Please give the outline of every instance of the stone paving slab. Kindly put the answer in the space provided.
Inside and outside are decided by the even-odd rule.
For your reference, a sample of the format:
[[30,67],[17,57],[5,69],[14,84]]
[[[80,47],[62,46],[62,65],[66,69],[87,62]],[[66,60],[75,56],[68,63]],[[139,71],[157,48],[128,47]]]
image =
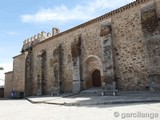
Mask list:
[[26,97],[27,100],[33,103],[45,103],[51,101],[56,101],[58,99],[59,100],[64,98],[67,97],[77,95],[72,93],[67,93],[65,94],[61,94],[57,96],[36,96]]

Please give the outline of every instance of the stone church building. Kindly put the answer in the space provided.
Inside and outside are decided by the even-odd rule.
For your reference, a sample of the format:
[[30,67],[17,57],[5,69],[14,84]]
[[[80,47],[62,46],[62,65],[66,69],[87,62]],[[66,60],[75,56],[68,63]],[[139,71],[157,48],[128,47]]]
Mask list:
[[94,87],[100,87],[108,89],[112,89],[113,83],[114,83],[117,90],[144,91],[150,90],[155,91],[160,91],[160,0],[137,0],[135,1],[87,22],[72,28],[63,32],[56,28],[52,28],[52,33],[41,32],[25,40],[20,55],[13,57],[13,71],[9,72],[5,74],[5,97],[10,97],[12,91],[24,92],[25,96],[42,95],[50,95],[55,93],[74,92],[74,93]]

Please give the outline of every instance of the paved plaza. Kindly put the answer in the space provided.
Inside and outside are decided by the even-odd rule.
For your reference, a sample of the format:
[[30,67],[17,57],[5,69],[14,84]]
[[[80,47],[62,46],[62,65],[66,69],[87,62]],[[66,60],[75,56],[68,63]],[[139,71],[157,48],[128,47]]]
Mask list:
[[111,104],[129,103],[134,103],[155,102],[160,102],[160,93],[153,92],[139,91],[119,91],[116,96],[111,95],[107,95],[103,96],[101,94],[100,89],[97,89],[93,88],[91,89],[85,90],[78,94],[61,94],[57,96],[35,96],[27,97],[26,99],[32,103],[37,103],[52,104],[57,105],[74,106],[79,106],[94,105]]
[[141,103],[119,104],[101,105],[71,106],[54,105],[50,104],[33,104],[24,99],[25,100],[0,100],[0,120],[122,120],[120,119],[127,120],[155,120],[160,120],[160,103]]

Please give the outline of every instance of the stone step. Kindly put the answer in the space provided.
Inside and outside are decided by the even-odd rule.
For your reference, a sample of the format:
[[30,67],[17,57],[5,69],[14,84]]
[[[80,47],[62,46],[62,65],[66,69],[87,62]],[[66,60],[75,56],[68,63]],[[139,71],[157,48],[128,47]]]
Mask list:
[[[81,96],[103,96],[104,94],[104,93],[101,92],[103,91],[102,88],[90,88],[92,89],[88,89],[81,92],[80,93]],[[113,96],[113,91],[106,91],[105,93],[105,96]]]
[[100,88],[89,88],[91,89],[84,90],[80,92],[80,95],[85,96],[101,96],[101,93],[102,89]]
[[[119,96],[154,96],[152,97],[156,96],[154,97],[159,96],[160,96],[160,92],[156,92],[144,91],[118,91],[116,95]],[[78,95],[83,96],[102,96],[102,89],[101,88],[97,89],[99,88],[93,88],[91,89],[85,90],[79,93],[81,94]],[[111,91],[106,91],[105,94],[105,96],[113,96],[113,92]]]
[[156,92],[144,91],[119,91],[117,94],[117,95],[122,96],[160,96],[160,92]]

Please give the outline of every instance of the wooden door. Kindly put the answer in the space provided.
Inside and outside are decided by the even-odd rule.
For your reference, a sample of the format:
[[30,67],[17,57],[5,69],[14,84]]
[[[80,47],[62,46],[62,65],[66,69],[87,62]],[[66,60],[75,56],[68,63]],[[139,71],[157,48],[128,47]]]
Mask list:
[[92,74],[92,86],[95,87],[101,87],[101,78],[100,71],[99,70],[95,70]]

